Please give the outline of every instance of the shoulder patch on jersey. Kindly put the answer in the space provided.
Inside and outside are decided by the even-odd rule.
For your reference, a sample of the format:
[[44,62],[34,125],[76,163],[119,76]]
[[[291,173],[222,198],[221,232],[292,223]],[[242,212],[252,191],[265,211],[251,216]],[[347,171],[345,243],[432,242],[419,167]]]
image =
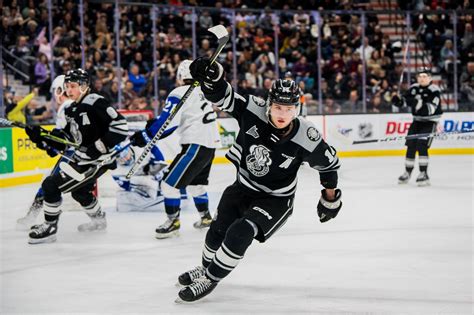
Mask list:
[[96,100],[104,98],[104,97],[100,95],[95,93],[90,93],[92,94],[89,94],[83,99],[81,103],[84,104],[92,105],[94,104]]
[[118,113],[117,112],[114,108],[109,106],[110,107],[107,107],[106,111],[109,116],[113,119],[117,118],[118,117]]
[[431,84],[428,88],[430,91],[435,92],[440,92],[440,88],[436,85]]
[[249,96],[251,97],[253,101],[257,106],[262,107],[266,106],[266,101],[259,97],[253,95]]
[[320,134],[317,130],[317,129],[313,127],[309,127],[307,130],[307,135],[310,140],[315,142],[321,139],[321,135]]

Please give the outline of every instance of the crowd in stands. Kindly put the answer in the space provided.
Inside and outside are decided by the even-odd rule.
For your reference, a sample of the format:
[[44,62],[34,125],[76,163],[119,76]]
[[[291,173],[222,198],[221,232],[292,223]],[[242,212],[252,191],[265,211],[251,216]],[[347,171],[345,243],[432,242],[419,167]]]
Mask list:
[[[368,15],[364,31],[360,14],[323,14],[321,31],[321,63],[318,67],[318,27],[311,10],[323,8],[327,10],[355,10],[367,8],[368,1],[335,0],[283,1],[278,0],[168,1],[173,7],[160,6],[157,13],[156,56],[160,103],[154,100],[154,77],[152,24],[149,6],[120,6],[119,42],[121,74],[118,78],[114,23],[114,5],[109,3],[91,3],[84,1],[84,28],[85,46],[81,47],[81,31],[77,1],[53,1],[53,35],[48,33],[49,18],[46,0],[13,1],[2,7],[2,44],[12,55],[4,54],[4,59],[32,76],[29,83],[39,88],[37,93],[48,98],[51,72],[57,75],[82,66],[82,54],[86,55],[84,68],[91,74],[93,88],[118,107],[128,109],[152,109],[161,107],[167,94],[176,85],[176,72],[180,61],[193,57],[192,12],[182,6],[197,6],[196,37],[196,55],[200,56],[213,54],[213,40],[205,30],[212,26],[223,23],[232,32],[232,8],[238,9],[235,14],[236,30],[235,53],[232,43],[228,44],[219,59],[225,70],[229,81],[242,93],[250,93],[265,97],[273,79],[289,72],[300,86],[310,113],[318,113],[319,88],[322,94],[324,113],[361,112],[365,92],[368,112],[389,112],[393,109],[390,103],[392,93],[398,89],[399,79],[404,68],[396,57],[402,49],[381,27],[376,14]],[[458,15],[457,32],[459,41],[453,42],[453,22],[448,14],[430,14],[414,19],[414,27],[431,55],[436,68],[449,77],[454,62],[458,62],[459,84],[462,97],[474,101],[474,79],[473,24],[472,15]],[[421,1],[408,1],[413,9],[426,4]],[[471,4],[467,1],[455,8],[467,9]],[[366,75],[366,91],[362,91],[364,71]],[[30,66],[18,61],[15,57],[28,61]],[[454,54],[453,45],[457,45],[458,56]],[[119,105],[119,89],[123,100]]]

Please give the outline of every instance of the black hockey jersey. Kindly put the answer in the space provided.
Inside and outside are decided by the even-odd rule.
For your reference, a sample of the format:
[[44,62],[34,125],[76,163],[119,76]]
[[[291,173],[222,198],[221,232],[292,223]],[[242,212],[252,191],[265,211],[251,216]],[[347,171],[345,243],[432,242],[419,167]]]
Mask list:
[[[326,188],[337,188],[337,170],[340,166],[336,151],[324,141],[315,126],[310,122],[301,117],[294,120],[294,126],[289,135],[281,139],[273,133],[273,129],[269,124],[266,112],[266,101],[252,95],[244,97],[234,92],[231,86],[227,82],[227,88],[222,93],[222,98],[215,104],[221,109],[227,112],[238,120],[240,128],[236,141],[229,151],[226,156],[237,168],[237,179],[239,183],[253,191],[267,193],[274,196],[289,196],[295,194],[297,182],[297,172],[303,161],[308,162],[311,167],[319,171],[322,185]],[[216,95],[212,95],[210,101],[216,101]]]
[[439,87],[433,84],[432,83],[425,87],[423,87],[417,83],[411,85],[404,97],[407,106],[411,107],[412,113],[415,121],[438,121],[440,118],[442,113],[441,104],[441,96]]
[[95,93],[92,93],[85,96],[80,103],[74,103],[66,108],[64,112],[66,124],[64,131],[71,140],[80,145],[79,149],[76,151],[76,155],[84,161],[90,160],[86,153],[87,147],[94,146],[100,153],[105,154],[109,152],[117,144],[126,139],[128,135],[128,127],[127,122],[123,116],[115,110],[105,98]]

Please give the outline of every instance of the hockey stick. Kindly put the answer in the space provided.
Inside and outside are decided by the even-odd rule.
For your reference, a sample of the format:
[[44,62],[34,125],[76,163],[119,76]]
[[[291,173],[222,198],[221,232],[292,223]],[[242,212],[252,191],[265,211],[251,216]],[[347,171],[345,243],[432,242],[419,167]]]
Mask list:
[[69,164],[65,162],[60,162],[59,167],[65,174],[77,181],[80,182],[93,176],[99,171],[99,169],[115,160],[120,153],[124,150],[131,146],[130,142],[123,145],[116,145],[113,151],[106,156],[101,162],[93,167],[82,173],[79,172],[75,169]]
[[404,136],[396,136],[383,138],[379,139],[361,140],[352,141],[353,146],[354,145],[361,144],[374,143],[383,142],[387,142],[403,140],[407,140],[423,138],[439,137],[445,135],[450,135],[459,134],[470,133],[474,132],[474,129],[469,130],[455,131],[447,132],[443,132],[435,133],[437,132],[429,133],[416,134]]
[[[195,80],[189,87],[177,105],[173,107],[168,117],[165,121],[161,127],[151,140],[152,141],[148,142],[139,158],[135,162],[132,166],[129,171],[126,175],[126,179],[130,179],[131,177],[138,169],[153,147],[154,147],[169,124],[197,86],[199,86],[199,81]],[[208,29],[208,31],[212,33],[217,37],[218,42],[218,46],[213,54],[210,59],[210,65],[212,65],[216,60],[218,56],[228,41],[229,39],[229,35],[225,27],[221,25],[217,25]]]
[[[40,135],[43,137],[48,139],[65,145],[70,146],[77,148],[79,147],[79,144],[75,143],[59,137],[52,135],[46,130],[40,127],[41,131]],[[11,121],[4,118],[0,118],[0,124],[1,126],[10,127],[16,127],[24,129],[28,128],[29,126],[25,124],[18,122]]]
[[401,90],[401,86],[403,82],[404,73],[406,68],[406,64],[410,42],[410,34],[408,34],[408,37],[405,49],[403,56],[402,63],[403,66],[402,71],[400,77],[398,88],[397,95],[400,95]]

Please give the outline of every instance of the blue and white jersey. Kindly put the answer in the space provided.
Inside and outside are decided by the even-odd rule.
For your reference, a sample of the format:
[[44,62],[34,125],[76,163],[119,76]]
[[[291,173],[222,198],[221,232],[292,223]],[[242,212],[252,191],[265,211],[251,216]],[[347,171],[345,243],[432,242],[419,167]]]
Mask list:
[[[196,87],[171,122],[164,134],[165,135],[170,131],[176,130],[180,136],[179,144],[197,144],[209,148],[220,148],[221,144],[217,121],[217,116],[210,102],[205,99],[200,87]],[[170,112],[179,102],[190,86],[186,85],[174,89],[168,96],[166,101],[166,105],[161,115],[153,124],[150,128],[151,134],[155,135],[167,117],[168,117]]]

